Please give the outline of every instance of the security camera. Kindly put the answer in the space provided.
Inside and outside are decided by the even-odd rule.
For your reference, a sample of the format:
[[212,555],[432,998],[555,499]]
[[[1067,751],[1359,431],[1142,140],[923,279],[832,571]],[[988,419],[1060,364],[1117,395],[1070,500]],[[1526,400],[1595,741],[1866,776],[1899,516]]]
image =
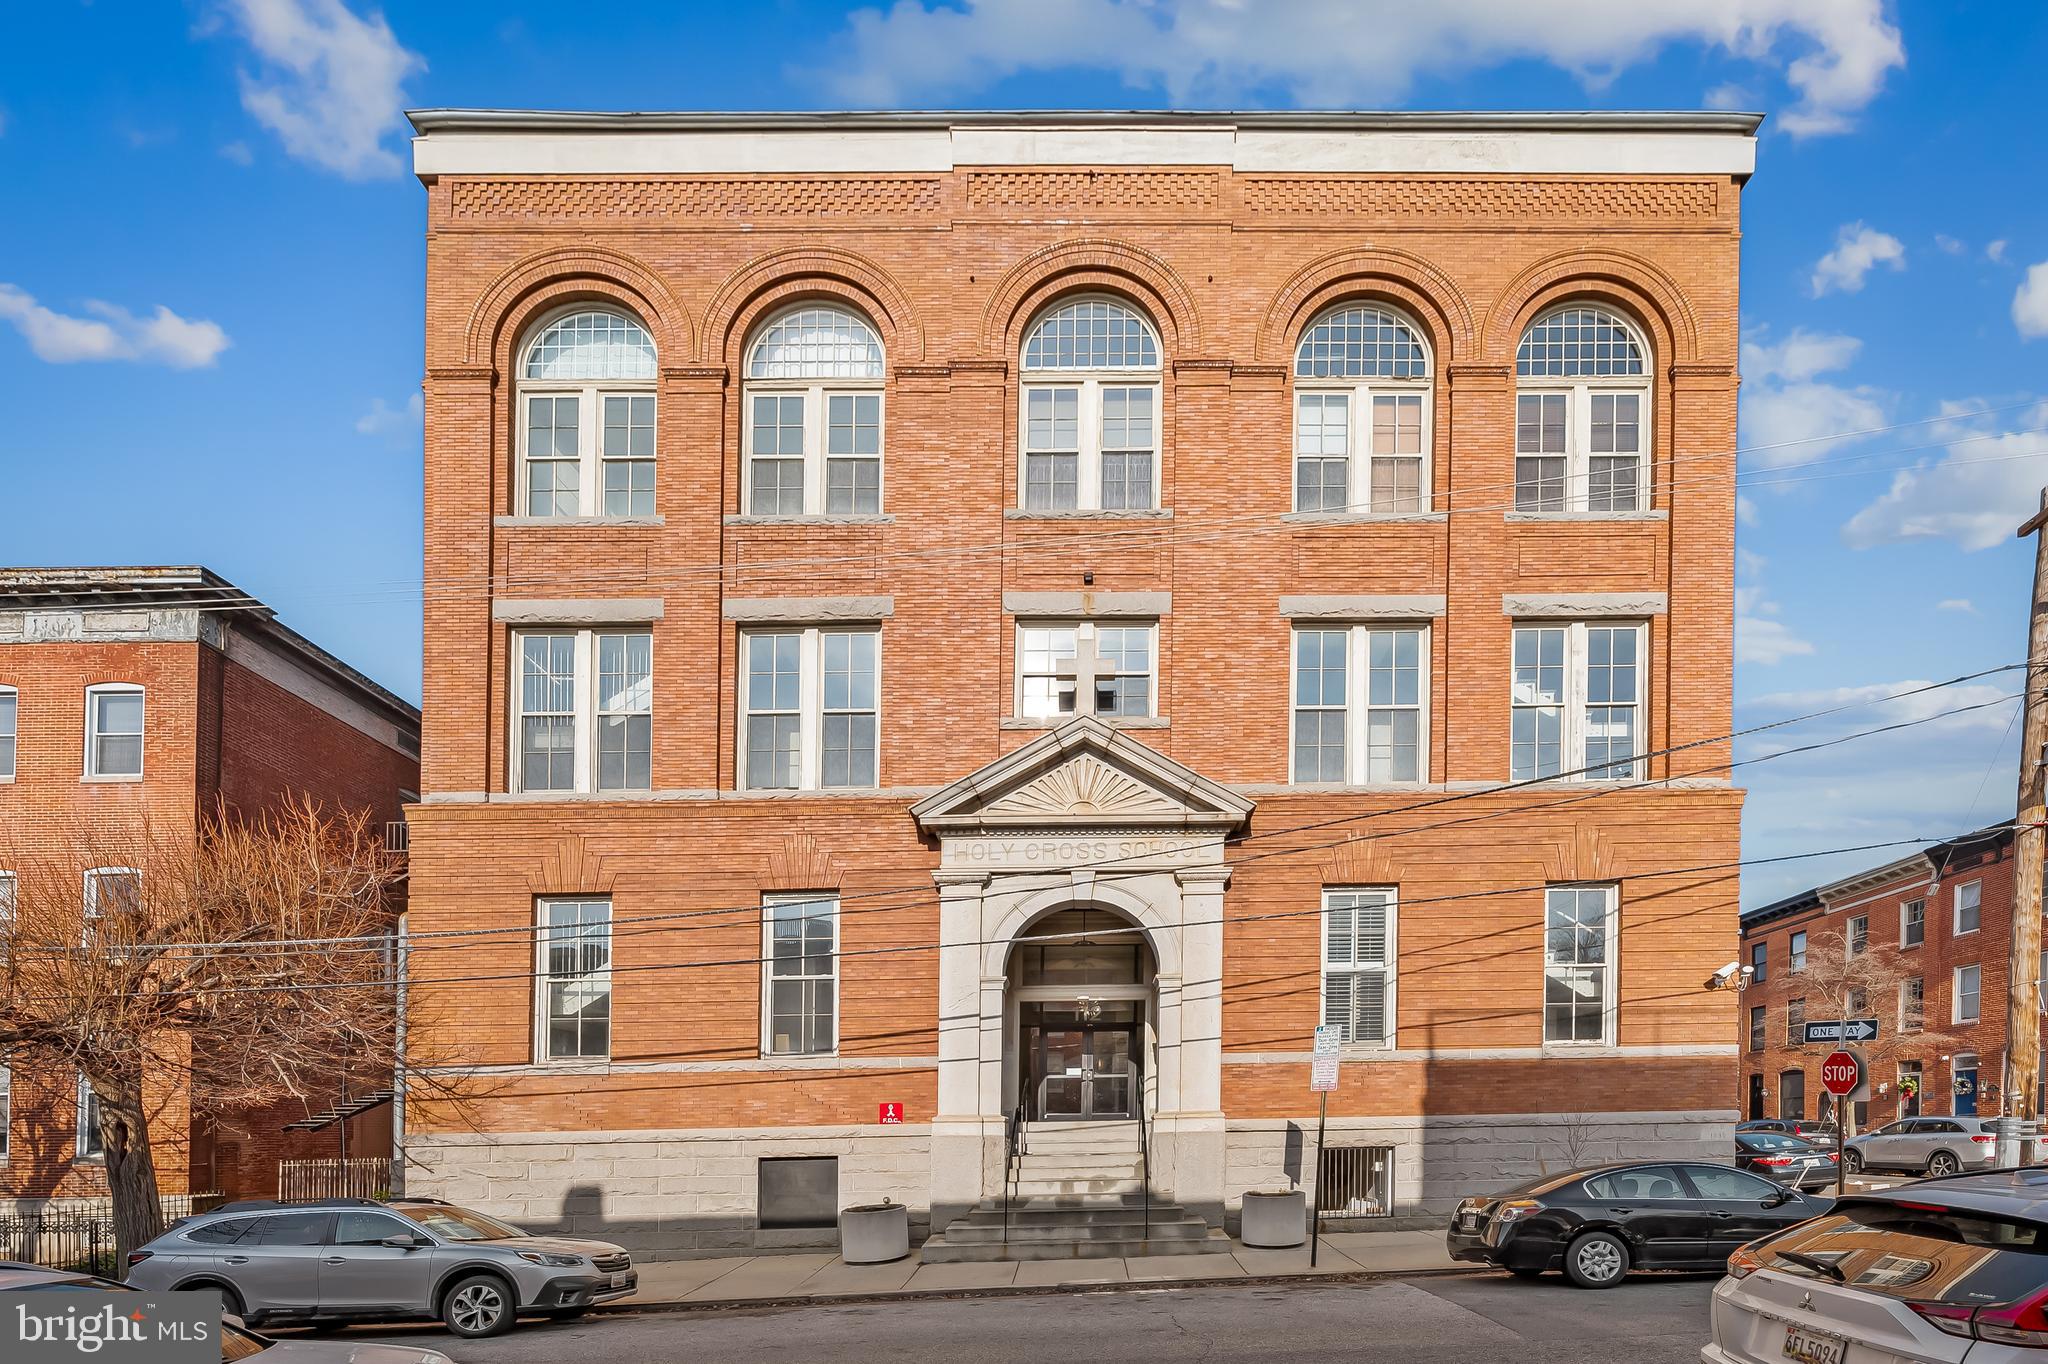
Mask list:
[[1711,990],[1730,988],[1740,988],[1747,985],[1753,973],[1753,968],[1737,962],[1730,962],[1711,976],[1704,984],[1704,989]]

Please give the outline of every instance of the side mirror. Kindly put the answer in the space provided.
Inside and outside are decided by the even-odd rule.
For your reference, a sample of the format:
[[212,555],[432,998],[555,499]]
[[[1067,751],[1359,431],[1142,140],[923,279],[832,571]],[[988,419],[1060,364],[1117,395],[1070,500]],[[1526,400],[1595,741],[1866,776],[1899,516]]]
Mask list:
[[381,1242],[383,1246],[408,1250],[419,1248],[423,1243],[420,1238],[408,1233],[400,1233],[384,1238]]

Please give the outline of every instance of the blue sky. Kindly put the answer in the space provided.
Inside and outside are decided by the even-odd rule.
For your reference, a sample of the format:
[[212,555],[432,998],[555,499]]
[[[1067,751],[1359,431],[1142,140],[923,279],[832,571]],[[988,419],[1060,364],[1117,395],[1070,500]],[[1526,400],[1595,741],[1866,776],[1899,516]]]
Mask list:
[[[1431,5],[1242,0],[907,0],[882,10],[817,3],[557,5],[281,0],[43,1],[11,15],[13,61],[0,68],[0,396],[11,418],[6,463],[16,511],[0,541],[0,562],[206,562],[278,607],[288,621],[405,694],[418,696],[421,191],[407,172],[402,108],[451,105],[582,108],[1069,107],[1757,108],[1771,115],[1745,206],[1743,498],[1737,723],[1762,722],[2019,660],[2029,551],[2012,540],[2048,470],[2048,217],[2039,77],[2048,48],[2048,9],[2033,3],[1882,3],[1878,0],[1703,0],[1536,6],[1521,0],[1436,0]],[[2012,811],[2013,705],[2002,703],[1895,734],[1745,768],[1749,857],[1957,831]],[[1744,755],[2011,694],[2009,674],[1909,701],[1880,703],[1744,744]],[[1750,904],[1886,854],[1751,870]]]

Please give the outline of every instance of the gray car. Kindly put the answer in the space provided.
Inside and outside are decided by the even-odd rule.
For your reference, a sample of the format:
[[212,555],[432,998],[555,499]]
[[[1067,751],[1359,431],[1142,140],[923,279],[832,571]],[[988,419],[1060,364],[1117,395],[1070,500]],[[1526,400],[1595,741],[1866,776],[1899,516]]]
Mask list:
[[1995,1165],[1995,1122],[1969,1117],[1917,1117],[1903,1119],[1847,1141],[1842,1157],[1849,1172],[1891,1170],[1942,1176],[1991,1168]]
[[343,1199],[298,1204],[238,1203],[186,1220],[129,1255],[128,1283],[153,1290],[212,1288],[221,1294],[224,1310],[256,1324],[295,1322],[323,1328],[354,1320],[435,1317],[460,1337],[483,1337],[509,1330],[520,1313],[565,1318],[581,1315],[592,1304],[632,1295],[638,1280],[627,1253],[613,1243],[531,1234],[477,1212],[426,1198],[394,1201]]

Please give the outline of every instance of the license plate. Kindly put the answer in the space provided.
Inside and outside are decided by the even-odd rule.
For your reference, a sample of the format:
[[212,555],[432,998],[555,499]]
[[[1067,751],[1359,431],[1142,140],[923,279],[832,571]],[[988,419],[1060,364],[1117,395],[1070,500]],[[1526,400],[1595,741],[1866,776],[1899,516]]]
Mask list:
[[1842,1338],[1814,1331],[1803,1327],[1787,1326],[1783,1349],[1783,1357],[1798,1364],[1843,1364],[1846,1352],[1846,1341]]
[[627,1275],[623,1273],[613,1274],[610,1278],[610,1286],[614,1288],[618,1288],[626,1286],[628,1279]]
[[1461,1227],[1466,1230],[1477,1230],[1481,1224],[1481,1217],[1476,1213],[1467,1213],[1461,1214],[1460,1221]]

